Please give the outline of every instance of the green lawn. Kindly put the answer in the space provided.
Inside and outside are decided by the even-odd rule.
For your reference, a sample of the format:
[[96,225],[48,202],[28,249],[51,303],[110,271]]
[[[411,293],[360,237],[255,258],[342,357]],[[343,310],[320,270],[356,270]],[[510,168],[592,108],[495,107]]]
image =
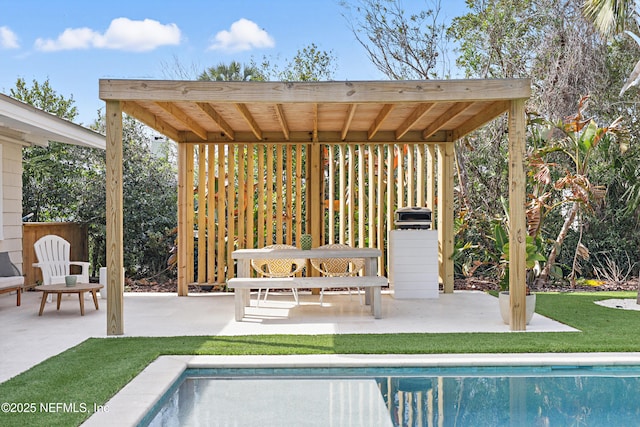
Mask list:
[[[610,309],[594,304],[595,300],[611,298],[636,298],[636,292],[598,292],[594,293],[565,293],[561,294],[541,293],[537,295],[537,312],[581,330],[574,333],[480,333],[446,334],[340,335],[277,335],[222,337],[118,338],[90,339],[44,362],[0,385],[0,402],[32,403],[51,402],[103,404],[159,355],[233,355],[256,354],[272,355],[287,354],[395,354],[479,353],[572,352],[625,352],[640,351],[640,312]],[[12,413],[0,412],[0,426],[67,426],[80,424],[89,414],[78,412],[43,413],[39,410],[34,413]]]

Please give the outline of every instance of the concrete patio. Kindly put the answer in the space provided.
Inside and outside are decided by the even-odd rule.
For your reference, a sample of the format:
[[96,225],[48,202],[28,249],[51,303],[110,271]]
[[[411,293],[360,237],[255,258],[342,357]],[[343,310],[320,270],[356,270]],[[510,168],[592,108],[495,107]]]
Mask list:
[[[322,307],[317,295],[301,292],[299,306],[295,306],[291,293],[271,293],[267,302],[255,308],[255,293],[242,323],[234,320],[233,293],[192,294],[188,297],[178,297],[172,293],[125,293],[124,304],[125,336],[238,335],[281,334],[368,334],[472,332],[510,332],[500,317],[497,299],[482,292],[462,291],[451,294],[440,294],[439,299],[397,300],[388,292],[382,292],[382,319],[373,319],[368,306],[361,306],[357,296],[344,293],[326,293]],[[15,307],[15,295],[3,295],[0,299],[0,324],[2,324],[0,378],[2,382],[53,356],[78,344],[90,337],[106,337],[106,300],[99,299],[100,309],[96,311],[90,298],[85,299],[85,316],[80,316],[79,303],[76,295],[63,297],[60,310],[56,311],[55,302],[46,304],[42,317],[38,316],[41,292],[25,292],[20,307]],[[575,329],[535,314],[526,332],[576,331]]]

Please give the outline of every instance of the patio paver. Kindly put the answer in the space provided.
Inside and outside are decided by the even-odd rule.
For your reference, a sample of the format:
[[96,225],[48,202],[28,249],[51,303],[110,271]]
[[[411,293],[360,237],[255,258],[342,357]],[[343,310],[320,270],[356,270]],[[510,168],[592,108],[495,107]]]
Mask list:
[[[360,305],[357,295],[326,293],[323,306],[318,303],[319,296],[302,292],[300,306],[296,306],[290,293],[274,293],[259,308],[255,308],[255,296],[242,323],[234,320],[233,294],[193,294],[188,297],[178,297],[172,293],[126,293],[124,299],[124,324],[126,336],[151,336],[212,335],[226,336],[272,334],[348,334],[387,333],[510,332],[509,327],[502,322],[499,312],[497,299],[482,292],[462,291],[451,294],[440,294],[439,299],[398,300],[388,293],[383,293],[382,300],[383,319],[371,317],[369,307]],[[98,311],[89,311],[83,316],[78,316],[77,304],[62,304],[60,311],[52,311],[42,318],[38,316],[41,292],[25,292],[21,307],[15,306],[15,298],[6,295],[0,298],[0,322],[3,326],[0,339],[3,362],[0,366],[0,383],[57,354],[80,343],[90,337],[106,337],[106,300],[102,300]],[[536,314],[526,332],[576,331],[571,327]]]

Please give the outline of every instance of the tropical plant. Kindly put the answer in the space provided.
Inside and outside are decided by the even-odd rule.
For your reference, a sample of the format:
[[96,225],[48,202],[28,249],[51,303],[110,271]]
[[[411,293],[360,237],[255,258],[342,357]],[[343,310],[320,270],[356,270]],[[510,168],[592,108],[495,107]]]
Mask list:
[[265,80],[264,76],[260,70],[254,65],[243,65],[236,61],[232,61],[228,64],[221,63],[214,67],[209,67],[198,76],[198,80],[205,81],[261,81]]
[[[638,19],[640,18],[638,11],[640,4],[637,0],[586,0],[584,4],[584,15],[593,22],[597,30],[606,37],[612,37],[619,34],[625,33],[631,37],[640,45],[640,31]],[[637,85],[640,80],[640,62],[639,60],[621,90],[619,96],[621,96],[632,86]]]
[[[554,265],[558,252],[570,230],[575,227],[581,237],[584,227],[584,222],[580,220],[582,212],[592,210],[597,203],[602,202],[606,193],[606,187],[592,183],[589,172],[594,159],[594,150],[604,140],[617,142],[621,151],[626,150],[627,144],[621,118],[617,119],[608,126],[600,128],[593,119],[585,117],[585,113],[588,97],[584,97],[579,101],[578,112],[573,116],[548,128],[548,134],[551,138],[546,145],[537,151],[536,175],[550,178],[549,169],[553,166],[560,169],[562,173],[552,186],[562,194],[560,201],[551,207],[565,206],[567,211],[563,212],[564,221],[552,247],[545,266],[540,276],[541,280],[547,280]],[[579,272],[578,259],[588,257],[589,251],[579,238],[576,246],[570,278],[574,286],[576,273]],[[548,162],[550,157],[560,154],[564,156],[569,164]],[[556,131],[560,132],[559,138],[553,136]]]

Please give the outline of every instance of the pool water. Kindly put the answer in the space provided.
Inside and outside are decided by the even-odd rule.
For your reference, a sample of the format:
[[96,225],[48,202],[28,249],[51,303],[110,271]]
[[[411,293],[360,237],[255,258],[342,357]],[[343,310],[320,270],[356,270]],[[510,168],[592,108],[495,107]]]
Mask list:
[[254,425],[265,426],[308,425],[481,426],[629,426],[640,424],[640,366],[595,367],[568,366],[545,367],[431,368],[334,368],[290,369],[222,369],[188,370],[148,415],[141,425],[160,426],[214,425]]

